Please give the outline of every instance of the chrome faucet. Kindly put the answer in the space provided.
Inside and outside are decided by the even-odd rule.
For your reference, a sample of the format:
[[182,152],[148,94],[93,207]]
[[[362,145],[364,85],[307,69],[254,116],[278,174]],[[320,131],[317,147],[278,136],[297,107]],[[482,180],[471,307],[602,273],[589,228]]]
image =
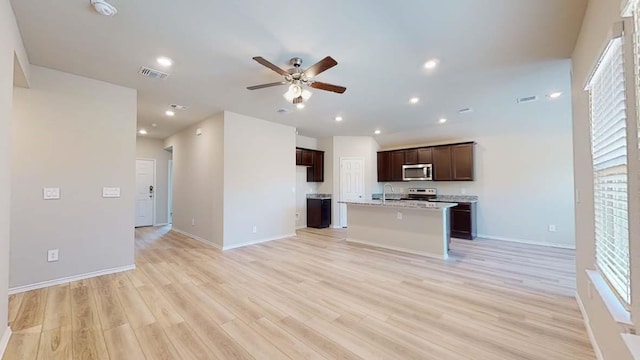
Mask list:
[[386,203],[386,188],[388,185],[391,189],[391,193],[394,193],[394,189],[392,185],[388,183],[385,183],[383,187],[383,197],[382,195],[383,204]]

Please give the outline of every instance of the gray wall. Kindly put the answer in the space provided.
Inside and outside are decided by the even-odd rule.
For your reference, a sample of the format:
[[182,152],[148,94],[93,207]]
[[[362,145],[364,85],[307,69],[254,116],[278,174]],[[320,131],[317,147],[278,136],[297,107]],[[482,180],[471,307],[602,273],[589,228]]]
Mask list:
[[[12,169],[10,286],[15,287],[92,272],[134,265],[135,140],[137,103],[135,90],[61,72],[33,66],[31,70],[31,89],[16,88],[14,95],[14,114],[11,133],[13,142],[11,164]],[[42,187],[61,187],[61,199],[44,201],[42,195]],[[122,197],[106,199],[101,196],[103,187],[120,187]],[[55,248],[60,250],[60,262],[47,263],[47,250]]]
[[[221,113],[181,131],[165,140],[165,147],[173,147],[173,228],[207,241],[222,248],[223,240],[222,208],[223,204],[223,143],[224,139],[223,126],[223,114]],[[196,135],[196,129],[202,129],[202,135]]]
[[[295,222],[296,202],[295,198],[296,176],[295,154],[296,136],[294,128],[255,118],[225,111],[224,116],[224,249],[269,239],[280,238],[295,234]],[[253,234],[253,226],[257,227]]]
[[[10,159],[11,133],[10,128],[11,120],[13,89],[13,84],[27,85],[29,77],[29,65],[11,6],[8,0],[0,0],[0,342],[8,335],[7,328],[8,306],[10,235]],[[0,348],[0,356],[3,349]]]
[[[174,173],[173,210],[174,229],[196,236],[224,249],[294,234],[295,230],[295,153],[295,128],[229,112],[223,112],[165,139],[165,145],[173,148]],[[195,135],[198,128],[202,129],[202,136]]]
[[[584,89],[588,77],[604,49],[609,31],[613,23],[620,20],[620,0],[590,0],[580,34],[572,57],[573,63],[573,149],[575,188],[580,194],[579,202],[575,203],[576,241],[577,292],[582,302],[598,345],[606,359],[626,360],[631,358],[620,336],[624,328],[614,320],[598,291],[594,288],[585,272],[586,269],[595,269],[594,236],[593,181],[590,136],[589,100],[588,94]],[[638,287],[634,287],[632,282],[632,294],[637,294]],[[632,242],[637,240],[637,234],[630,234]],[[638,269],[632,267],[632,274]],[[631,202],[635,196],[630,196]],[[637,327],[637,320],[633,327]]]
[[159,139],[154,139],[138,136],[136,142],[136,158],[154,159],[156,163],[156,192],[155,190],[156,209],[154,222],[156,225],[168,223],[168,163],[172,157],[172,153],[164,149],[164,141]]

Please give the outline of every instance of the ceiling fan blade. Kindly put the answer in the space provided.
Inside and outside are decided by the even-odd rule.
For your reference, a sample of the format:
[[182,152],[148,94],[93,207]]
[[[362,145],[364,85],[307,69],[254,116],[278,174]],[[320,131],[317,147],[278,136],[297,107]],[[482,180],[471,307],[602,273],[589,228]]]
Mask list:
[[253,57],[253,59],[262,65],[269,68],[279,74],[284,76],[288,76],[290,74],[289,73],[263,58],[259,56],[255,56],[257,57]]
[[265,88],[269,87],[282,85],[286,85],[288,83],[285,81],[280,81],[282,82],[277,82],[264,84],[247,87],[248,90],[253,90]]
[[310,67],[303,72],[304,76],[311,78],[337,65],[337,61],[328,56],[323,59]]
[[346,87],[330,84],[321,82],[313,82],[308,85],[310,86],[317,89],[329,91],[342,94],[346,91]]

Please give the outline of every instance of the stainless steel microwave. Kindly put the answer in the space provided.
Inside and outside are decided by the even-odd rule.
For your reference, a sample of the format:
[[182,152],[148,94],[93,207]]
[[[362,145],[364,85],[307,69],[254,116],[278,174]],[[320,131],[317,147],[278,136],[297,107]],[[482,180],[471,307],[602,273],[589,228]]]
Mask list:
[[416,165],[403,165],[403,181],[417,181],[432,180],[432,164],[418,164]]

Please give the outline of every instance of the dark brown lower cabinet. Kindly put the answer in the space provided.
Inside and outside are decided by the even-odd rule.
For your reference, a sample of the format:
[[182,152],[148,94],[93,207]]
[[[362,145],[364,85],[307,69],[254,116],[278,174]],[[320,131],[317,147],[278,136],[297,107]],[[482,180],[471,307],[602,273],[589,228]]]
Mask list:
[[307,227],[316,228],[326,228],[330,226],[331,220],[331,199],[318,199],[309,198],[307,201]]
[[458,205],[450,209],[451,233],[451,237],[471,240],[475,239],[477,235],[476,226],[477,221],[476,218],[476,203],[458,203]]

